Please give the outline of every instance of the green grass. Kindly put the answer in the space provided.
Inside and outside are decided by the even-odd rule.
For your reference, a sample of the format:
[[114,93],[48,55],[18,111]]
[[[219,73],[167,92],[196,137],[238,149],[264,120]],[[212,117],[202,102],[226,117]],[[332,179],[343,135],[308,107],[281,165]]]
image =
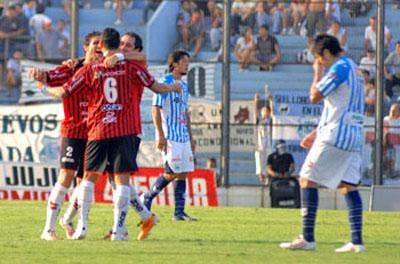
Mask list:
[[161,221],[157,226],[148,240],[140,242],[133,239],[139,232],[137,216],[131,210],[127,222],[132,241],[126,242],[116,242],[102,241],[101,237],[108,231],[112,223],[112,210],[110,205],[96,205],[92,208],[88,236],[85,241],[69,241],[64,239],[64,235],[59,228],[58,233],[63,240],[52,242],[39,240],[45,217],[45,202],[16,202],[0,201],[0,263],[135,263],[141,261],[148,263],[319,263],[400,263],[400,213],[364,213],[364,240],[368,251],[360,254],[337,254],[332,251],[350,239],[346,211],[319,211],[316,235],[318,242],[316,252],[292,252],[281,250],[278,246],[279,242],[291,239],[300,232],[300,210],[225,208],[187,208],[190,214],[200,218],[200,222],[172,222],[171,215],[173,207],[155,207],[154,211],[159,215]]

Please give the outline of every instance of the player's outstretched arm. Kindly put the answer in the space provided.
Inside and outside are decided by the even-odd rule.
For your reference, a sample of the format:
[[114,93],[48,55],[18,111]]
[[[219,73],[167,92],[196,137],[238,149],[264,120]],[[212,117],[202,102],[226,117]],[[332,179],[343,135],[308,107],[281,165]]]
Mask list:
[[68,96],[67,95],[63,87],[54,87],[50,88],[46,85],[40,82],[38,84],[38,88],[41,90],[44,95],[50,95],[57,98],[61,98],[60,99],[66,96]]
[[149,89],[156,93],[160,93],[161,94],[174,92],[179,93],[182,91],[182,86],[181,84],[177,82],[170,84],[154,82],[153,85],[150,86]]

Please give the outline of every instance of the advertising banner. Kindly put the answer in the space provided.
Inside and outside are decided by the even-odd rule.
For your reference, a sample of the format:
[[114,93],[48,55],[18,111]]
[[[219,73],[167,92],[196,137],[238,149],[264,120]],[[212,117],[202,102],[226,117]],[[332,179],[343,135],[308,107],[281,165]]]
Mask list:
[[[26,162],[0,162],[0,200],[39,200],[43,201],[47,200],[50,190],[57,180],[58,172],[57,165],[47,165],[38,163]],[[217,206],[218,203],[214,172],[210,170],[196,170],[189,174],[187,182],[187,204],[193,206]],[[146,192],[156,180],[165,171],[161,168],[142,168],[131,176],[131,183],[135,186],[138,193]],[[112,203],[112,189],[107,177],[100,177],[95,189],[95,201],[101,203]],[[153,201],[159,205],[174,205],[174,195],[173,184],[171,184]]]

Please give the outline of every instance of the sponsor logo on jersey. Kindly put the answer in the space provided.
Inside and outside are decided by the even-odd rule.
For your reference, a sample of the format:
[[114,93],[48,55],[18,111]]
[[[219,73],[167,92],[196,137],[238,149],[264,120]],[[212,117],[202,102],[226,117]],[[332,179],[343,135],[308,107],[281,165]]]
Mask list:
[[102,106],[102,110],[103,112],[114,111],[121,111],[123,107],[121,104],[106,104]]
[[116,123],[117,119],[115,115],[115,112],[107,112],[106,115],[107,116],[103,118],[103,123]]

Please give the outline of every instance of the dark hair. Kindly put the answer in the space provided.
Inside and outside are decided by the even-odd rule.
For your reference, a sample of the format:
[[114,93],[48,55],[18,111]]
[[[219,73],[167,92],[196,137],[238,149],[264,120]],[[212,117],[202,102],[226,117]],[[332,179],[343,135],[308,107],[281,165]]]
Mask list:
[[376,85],[376,81],[375,78],[373,78],[369,80],[368,83],[369,84],[375,86]]
[[372,16],[371,15],[370,20],[376,20],[376,16]]
[[43,14],[45,11],[45,6],[42,4],[38,3],[36,7],[36,13],[39,14]]
[[400,45],[400,41],[399,39],[396,43],[396,45]]
[[322,57],[324,50],[328,50],[333,56],[337,56],[343,51],[337,38],[336,37],[325,34],[320,34],[314,39],[311,50],[314,55],[318,55]]
[[252,28],[248,26],[247,28],[246,26],[242,32],[242,36],[244,37],[247,31],[250,30],[251,30],[251,31],[253,35],[253,29]]
[[126,35],[130,37],[135,39],[134,47],[140,52],[143,50],[143,42],[141,37],[137,34],[133,32],[127,32],[123,35]]
[[169,71],[170,73],[173,72],[173,64],[176,63],[177,63],[186,56],[190,58],[190,57],[189,53],[183,50],[177,50],[175,51],[174,51],[169,55],[167,63],[168,63],[169,67]]
[[269,31],[269,29],[268,25],[264,24],[260,26],[259,29],[263,28],[267,31]]
[[84,46],[89,46],[90,43],[92,38],[94,37],[101,36],[101,33],[97,31],[92,31],[94,32],[88,33],[89,34],[85,35],[84,40],[83,42]]
[[120,35],[118,31],[116,29],[112,28],[105,28],[102,34],[102,40],[104,44],[104,47],[109,50],[115,50],[119,48],[120,42]]

